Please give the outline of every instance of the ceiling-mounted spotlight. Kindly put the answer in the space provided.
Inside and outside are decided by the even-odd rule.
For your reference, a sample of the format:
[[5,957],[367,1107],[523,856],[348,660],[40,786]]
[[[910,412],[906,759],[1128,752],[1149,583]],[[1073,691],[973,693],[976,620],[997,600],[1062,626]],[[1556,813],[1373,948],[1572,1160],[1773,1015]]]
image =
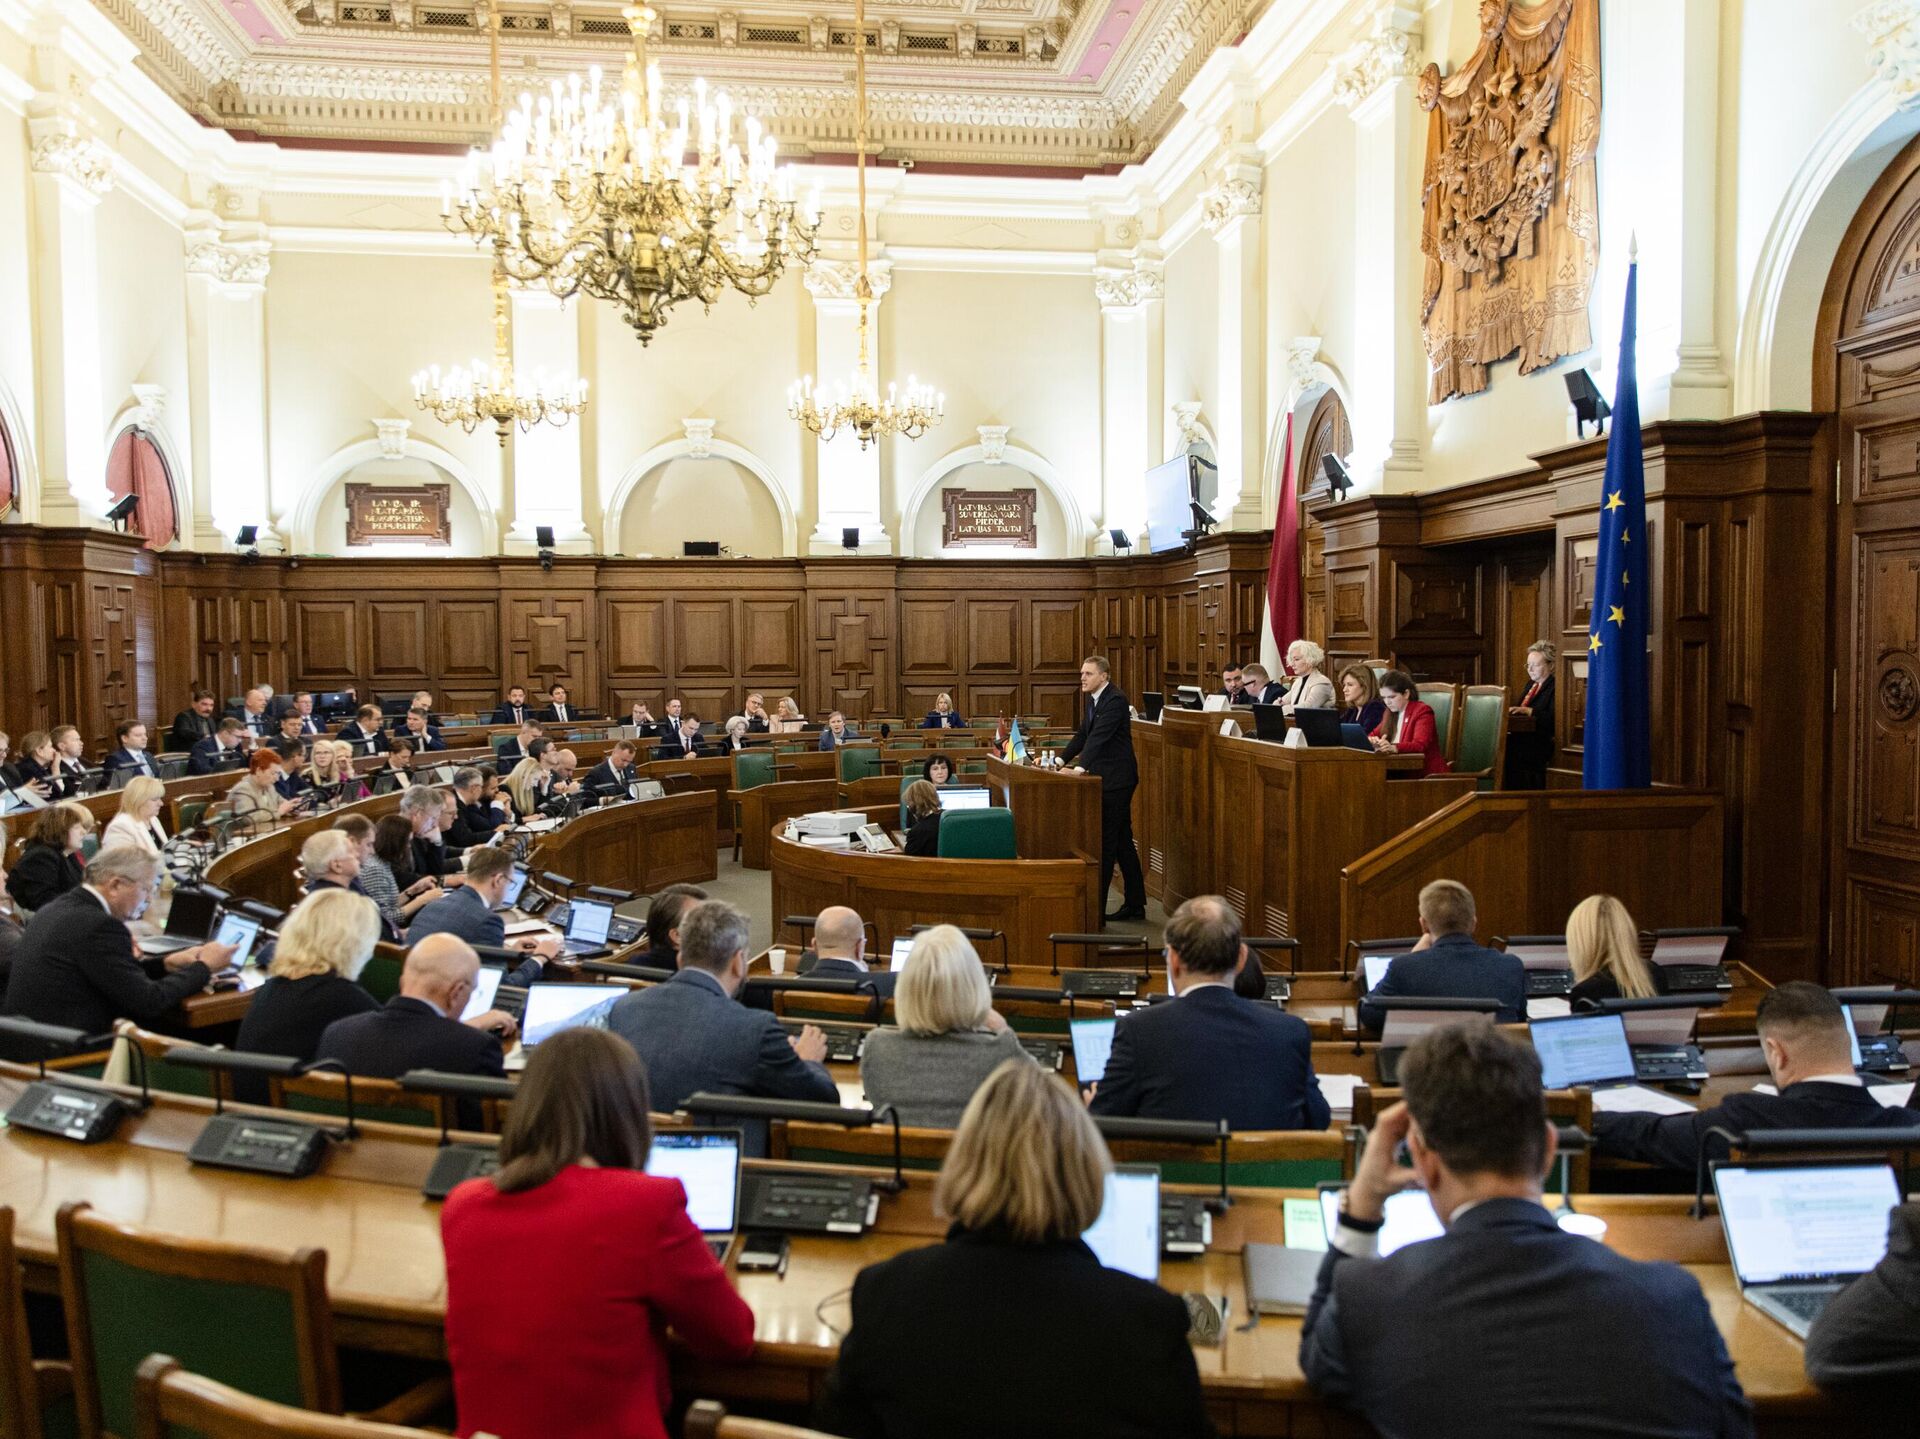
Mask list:
[[1586,424],[1593,423],[1597,437],[1605,433],[1607,420],[1611,414],[1611,408],[1586,370],[1576,369],[1565,372],[1563,376],[1569,398],[1576,416],[1576,433],[1583,438]]

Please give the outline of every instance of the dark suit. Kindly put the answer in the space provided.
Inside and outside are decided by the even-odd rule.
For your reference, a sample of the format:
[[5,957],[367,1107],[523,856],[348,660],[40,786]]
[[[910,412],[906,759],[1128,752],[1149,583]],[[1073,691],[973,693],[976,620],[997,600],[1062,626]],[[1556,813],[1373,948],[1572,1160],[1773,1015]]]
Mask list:
[[905,835],[904,853],[911,856],[926,857],[936,857],[938,852],[938,838],[942,812],[936,809],[912,822]]
[[8,876],[7,888],[16,903],[26,910],[38,911],[50,905],[61,896],[79,887],[83,880],[84,864],[73,852],[29,840]]
[[583,788],[589,792],[595,792],[605,787],[616,788],[623,797],[631,783],[639,778],[637,767],[631,766],[624,770],[617,770],[610,760],[603,760],[586,774]]
[[1311,1067],[1311,1033],[1305,1022],[1268,1004],[1245,1001],[1227,987],[1210,984],[1126,1017],[1116,1025],[1110,1060],[1090,1107],[1093,1114],[1211,1122],[1224,1119],[1233,1130],[1325,1130],[1331,1111]]
[[540,713],[539,718],[543,723],[555,723],[564,724],[573,722],[577,718],[576,707],[569,704],[563,707],[550,705]]
[[[38,911],[17,946],[7,990],[5,1012],[44,1023],[76,1028],[91,1036],[108,1031],[116,1019],[127,1018],[145,1028],[153,1028],[185,998],[205,988],[211,976],[207,966],[195,961],[157,981],[149,979],[135,954],[131,933],[91,891],[75,888]],[[39,1046],[30,1046],[15,1057],[31,1057]]]
[[246,760],[246,752],[239,746],[225,746],[214,736],[196,742],[190,753],[187,770],[190,775],[207,775],[234,768]]
[[[954,1227],[945,1243],[915,1249],[862,1270],[851,1292],[852,1323],[825,1386],[822,1421],[836,1433],[868,1439],[1194,1439],[1214,1433],[1206,1415],[1184,1305],[1178,1296],[1137,1277],[1103,1267],[1080,1239],[1026,1246]],[[1044,1344],[1008,1344],[1001,1338],[1010,1304]]]
[[365,756],[374,754],[383,740],[379,730],[366,730],[356,721],[350,721],[335,732],[334,739],[348,743],[356,755]]
[[130,776],[139,775],[154,777],[158,773],[152,757],[147,751],[133,752],[123,748],[111,752],[102,763],[109,783],[113,782],[124,772]]
[[469,805],[456,799],[455,818],[446,833],[446,839],[453,847],[462,849],[485,844],[491,839],[503,816],[490,805],[484,802]]
[[[838,1104],[840,1092],[824,1067],[800,1059],[772,1013],[748,1009],[729,996],[715,976],[697,969],[680,969],[670,981],[622,997],[610,1010],[607,1027],[628,1041],[647,1065],[652,1101],[659,1111],[670,1112],[696,1091],[753,1095]],[[766,1122],[752,1119],[743,1125],[748,1151],[757,1157],[767,1154]]]
[[300,717],[299,736],[304,737],[318,737],[325,733],[324,725],[317,715],[310,713]]
[[1586,979],[1574,984],[1569,997],[1577,1008],[1584,1002],[1597,1003],[1602,1000],[1620,998],[1619,984],[1612,972],[1604,969],[1597,971]]
[[1277,703],[1287,692],[1286,687],[1276,682],[1269,683],[1256,689],[1252,687],[1243,688],[1242,696],[1237,702],[1249,705]]
[[247,711],[243,705],[231,708],[227,712],[228,717],[240,720],[250,733],[257,737],[265,738],[277,729],[277,725],[269,717],[265,707],[258,713]]
[[1351,723],[1360,725],[1369,736],[1380,724],[1386,713],[1384,701],[1376,698],[1359,707],[1347,707],[1340,710],[1338,717],[1339,722],[1343,724]]
[[390,737],[408,740],[414,747],[416,753],[445,750],[446,746],[437,729],[430,726],[422,733],[415,733],[403,725],[390,730]]
[[1693,1175],[1704,1145],[1712,1158],[1725,1158],[1728,1151],[1724,1141],[1706,1136],[1713,1126],[1737,1133],[1758,1130],[1866,1128],[1909,1128],[1920,1126],[1920,1115],[1905,1107],[1883,1108],[1863,1086],[1811,1081],[1792,1084],[1776,1096],[1750,1092],[1730,1094],[1719,1105],[1684,1115],[1664,1116],[1642,1113],[1595,1113],[1594,1139],[1599,1154],[1645,1162]]
[[1396,957],[1378,988],[1358,1005],[1361,1027],[1377,1033],[1387,1013],[1368,1001],[1374,997],[1444,997],[1495,999],[1501,1004],[1495,1020],[1500,1023],[1522,1023],[1526,1017],[1526,982],[1524,966],[1518,956],[1481,947],[1468,935],[1448,935],[1437,938],[1430,949]]
[[747,720],[749,733],[767,733],[771,730],[768,720],[764,715],[749,715],[744,716]]
[[864,963],[844,958],[829,957],[818,959],[810,969],[803,967],[802,972],[806,977],[820,979],[850,979],[864,987],[871,987],[882,999],[894,996],[899,976],[889,969],[870,970]]
[[169,752],[180,753],[190,752],[200,740],[211,737],[216,731],[218,722],[217,716],[203,716],[190,708],[177,714],[168,733],[167,746]]
[[687,736],[676,727],[674,731],[661,737],[661,742],[654,751],[655,760],[674,760],[695,757],[705,752],[698,735]]
[[[497,1036],[441,1015],[422,1000],[397,994],[379,1009],[333,1022],[321,1034],[314,1059],[338,1061],[350,1074],[393,1080],[413,1069],[432,1069],[448,1073],[504,1076],[504,1056]],[[459,1106],[462,1128],[479,1123],[481,1110],[477,1102],[462,1100]]]
[[1130,707],[1125,695],[1110,681],[1100,691],[1097,699],[1089,698],[1083,703],[1081,724],[1061,756],[1064,764],[1075,764],[1102,779],[1102,852],[1097,890],[1103,908],[1113,868],[1117,863],[1122,877],[1125,911],[1142,911],[1146,900],[1144,881],[1132,828],[1131,801],[1139,780],[1132,740]]
[[60,759],[56,757],[51,767],[45,766],[30,758],[19,759],[17,766],[22,784],[40,783],[46,785],[48,802],[56,802],[67,798],[77,793],[77,786],[60,772]]
[[1532,730],[1510,732],[1507,740],[1506,783],[1509,788],[1539,789],[1545,787],[1546,772],[1555,750],[1554,676],[1550,674],[1534,692],[1531,685],[1518,702],[1532,710]]
[[1663,1439],[1732,1439],[1753,1434],[1751,1411],[1698,1282],[1676,1265],[1630,1261],[1600,1243],[1561,1231],[1545,1208],[1526,1199],[1490,1199],[1461,1214],[1446,1235],[1373,1261],[1328,1250],[1302,1330],[1299,1358],[1307,1381],[1324,1397],[1352,1405],[1383,1435],[1428,1439],[1519,1439],[1523,1436],[1604,1434]]
[[1920,1377],[1920,1202],[1908,1202],[1890,1210],[1888,1251],[1876,1267],[1833,1299],[1814,1325],[1805,1343],[1805,1369],[1815,1384],[1853,1396],[1910,1400],[1913,1382]]
[[502,703],[494,712],[490,723],[497,725],[512,725],[517,726],[523,723],[532,712],[530,707],[526,705],[514,706]]
[[[272,975],[252,997],[234,1044],[236,1051],[284,1056],[307,1061],[313,1059],[322,1034],[335,1021],[378,1010],[379,1002],[356,982],[336,973],[320,973],[292,979]],[[266,1104],[269,1090],[262,1076],[235,1074],[235,1097],[243,1102]]]
[[967,727],[967,721],[956,711],[950,711],[943,715],[936,711],[929,711],[923,720],[920,727],[924,729],[951,728]]
[[818,751],[831,751],[850,741],[860,738],[857,727],[849,720],[844,726],[842,734],[836,738],[831,728],[823,728],[819,735],[817,746]]

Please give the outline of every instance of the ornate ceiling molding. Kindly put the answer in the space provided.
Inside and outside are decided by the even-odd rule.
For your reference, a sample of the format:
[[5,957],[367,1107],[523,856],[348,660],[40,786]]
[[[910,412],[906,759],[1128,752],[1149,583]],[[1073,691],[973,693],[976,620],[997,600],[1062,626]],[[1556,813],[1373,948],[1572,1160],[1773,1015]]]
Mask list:
[[1151,301],[1164,300],[1166,287],[1164,264],[1157,254],[1137,253],[1124,263],[1097,267],[1094,274],[1095,297],[1102,308],[1131,308]]
[[217,230],[195,230],[186,237],[185,267],[188,274],[206,276],[223,284],[237,288],[263,288],[270,272],[270,247],[266,241],[236,241],[222,238]]
[[1260,172],[1254,168],[1251,174],[1237,173],[1224,176],[1203,196],[1201,203],[1201,223],[1217,238],[1225,234],[1234,220],[1259,215],[1261,207]]
[[99,199],[111,192],[115,186],[117,162],[114,152],[98,141],[82,133],[75,121],[64,116],[52,115],[31,120],[29,127],[32,142],[31,167],[35,173],[55,176],[75,186],[86,195]]
[[1868,63],[1875,75],[1889,86],[1903,107],[1920,100],[1920,0],[1877,0],[1854,14],[1851,23],[1855,30],[1867,37],[1869,44]]
[[1413,78],[1420,71],[1421,27],[1419,11],[1389,4],[1376,16],[1369,34],[1335,63],[1333,93],[1335,101],[1350,111],[1356,110],[1392,80]]
[[[860,270],[857,259],[837,260],[817,259],[808,266],[804,276],[805,286],[816,301],[851,303],[857,299],[857,286]],[[884,259],[869,261],[869,287],[871,300],[877,302],[890,290],[892,264]]]

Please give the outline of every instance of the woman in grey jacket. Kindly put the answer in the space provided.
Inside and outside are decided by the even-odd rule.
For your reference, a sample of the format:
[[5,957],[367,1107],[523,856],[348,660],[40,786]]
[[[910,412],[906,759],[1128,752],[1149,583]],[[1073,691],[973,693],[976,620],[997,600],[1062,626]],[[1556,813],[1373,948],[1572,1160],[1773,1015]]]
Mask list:
[[991,993],[983,966],[966,937],[953,925],[938,925],[920,933],[902,969],[895,994],[896,1027],[874,1029],[867,1041],[860,1064],[867,1102],[874,1107],[896,1106],[902,1123],[911,1127],[954,1128],[977,1088],[998,1065],[1013,1057],[1031,1062],[1004,1018],[991,1009]]

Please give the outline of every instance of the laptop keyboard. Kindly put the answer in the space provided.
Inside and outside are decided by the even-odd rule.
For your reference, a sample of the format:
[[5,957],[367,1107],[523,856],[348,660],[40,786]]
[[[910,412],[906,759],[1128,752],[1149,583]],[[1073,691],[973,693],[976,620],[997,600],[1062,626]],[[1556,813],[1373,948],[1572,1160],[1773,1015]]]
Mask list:
[[1766,1296],[1769,1302],[1811,1326],[1839,1290],[1822,1288],[1792,1288],[1766,1291]]
[[714,1237],[710,1236],[705,1239],[706,1245],[716,1261],[724,1263],[732,1243],[732,1235]]

